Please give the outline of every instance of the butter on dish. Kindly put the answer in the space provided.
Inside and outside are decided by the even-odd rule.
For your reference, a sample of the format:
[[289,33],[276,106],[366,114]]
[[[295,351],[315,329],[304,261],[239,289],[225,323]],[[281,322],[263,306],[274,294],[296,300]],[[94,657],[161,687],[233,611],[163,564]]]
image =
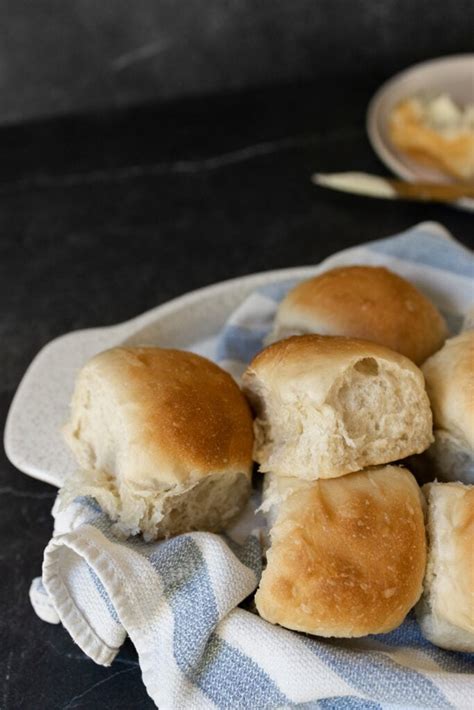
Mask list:
[[474,103],[469,103],[462,107],[456,104],[448,94],[442,94],[430,99],[415,97],[403,101],[396,106],[392,112],[389,124],[390,139],[397,148],[418,162],[434,167],[451,176],[464,181],[474,181]]

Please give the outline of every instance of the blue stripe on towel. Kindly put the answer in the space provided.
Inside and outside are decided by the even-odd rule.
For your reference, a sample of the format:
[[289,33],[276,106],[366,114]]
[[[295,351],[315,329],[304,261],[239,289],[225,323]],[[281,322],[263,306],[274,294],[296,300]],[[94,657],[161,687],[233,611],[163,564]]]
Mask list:
[[347,696],[345,697],[339,697],[327,698],[319,700],[319,707],[323,710],[381,710],[381,706],[375,702],[359,698],[355,696]]
[[227,325],[224,329],[217,346],[216,357],[217,361],[230,360],[246,363],[250,362],[253,358],[263,347],[263,342],[269,329],[265,328],[252,330],[237,326],[231,325]]
[[198,685],[205,694],[220,708],[235,708],[248,709],[277,707],[290,704],[268,675],[252,660],[212,632],[218,621],[218,612],[214,594],[204,558],[197,544],[188,536],[179,536],[162,545],[148,558],[161,578],[165,595],[174,615],[174,655],[178,666],[190,681]]
[[88,570],[93,581],[97,591],[99,595],[103,601],[110,615],[114,622],[121,625],[121,623],[116,611],[104,586],[100,579],[92,568],[88,564],[87,566]]
[[323,698],[317,701],[311,701],[304,703],[294,704],[290,706],[293,710],[382,710],[382,706],[375,702],[355,696],[336,696],[328,698]]
[[315,655],[322,660],[348,684],[368,696],[376,697],[380,702],[398,704],[404,706],[430,708],[451,708],[452,706],[441,691],[427,678],[413,669],[399,665],[382,652],[342,648],[326,642],[304,639],[307,646]]
[[262,569],[262,551],[260,542],[256,536],[249,536],[244,545],[239,544],[226,534],[225,533],[221,535],[224,539],[227,545],[240,562],[253,571],[258,579],[260,578]]
[[[446,321],[448,327],[449,333],[454,334],[458,334],[461,330],[463,325],[464,317],[460,315],[446,312],[445,310],[441,309],[442,314]],[[474,298],[474,292],[473,294],[473,300]]]
[[258,293],[272,300],[276,303],[279,303],[290,289],[296,285],[301,279],[297,279],[293,278],[281,282],[273,283],[268,284],[258,289]]
[[378,252],[408,261],[451,272],[458,275],[474,279],[474,256],[470,251],[454,241],[435,233],[420,229],[413,229],[398,236],[375,241],[366,245],[370,250]]

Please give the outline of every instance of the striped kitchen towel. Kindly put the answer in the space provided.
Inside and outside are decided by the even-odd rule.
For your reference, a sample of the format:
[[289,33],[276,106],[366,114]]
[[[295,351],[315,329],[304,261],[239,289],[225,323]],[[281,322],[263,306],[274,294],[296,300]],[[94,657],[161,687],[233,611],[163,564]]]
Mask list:
[[[54,506],[55,532],[45,551],[42,578],[34,580],[29,594],[36,613],[47,622],[61,622],[84,652],[99,664],[110,665],[128,634],[136,648],[146,689],[160,709],[238,708],[331,708],[343,710],[366,708],[472,708],[474,695],[474,656],[440,650],[421,637],[415,618],[411,614],[400,628],[388,634],[349,640],[320,640],[273,626],[252,613],[248,598],[257,586],[261,569],[261,552],[258,535],[259,520],[253,514],[258,501],[253,499],[237,524],[224,535],[193,533],[154,543],[146,543],[137,537],[124,542],[114,537],[113,524],[91,498],[78,498],[63,511]],[[463,316],[473,304],[474,259],[470,252],[454,241],[440,225],[425,223],[401,235],[351,249],[334,256],[315,269],[314,273],[338,265],[357,263],[386,265],[412,281],[430,296],[443,311],[453,332],[460,329]],[[232,315],[217,341],[212,356],[237,377],[265,340],[279,301],[294,282],[281,280],[250,295]]]

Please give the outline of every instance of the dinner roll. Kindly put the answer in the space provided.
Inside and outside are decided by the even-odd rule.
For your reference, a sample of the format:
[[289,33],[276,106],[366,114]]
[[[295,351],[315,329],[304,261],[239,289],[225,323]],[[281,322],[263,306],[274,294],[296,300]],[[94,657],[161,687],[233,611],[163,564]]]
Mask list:
[[144,533],[147,539],[171,535],[190,530],[221,530],[239,512],[249,496],[252,464],[252,420],[249,408],[237,385],[229,375],[216,365],[204,358],[189,352],[159,348],[119,347],[101,353],[90,360],[79,373],[71,405],[70,419],[65,428],[66,439],[83,471],[68,482],[64,495],[68,498],[75,494],[92,495],[126,534]]
[[325,335],[341,335],[369,340],[383,345],[403,354],[419,364],[441,347],[447,335],[447,328],[444,319],[433,304],[409,282],[385,268],[372,266],[348,266],[333,269],[299,284],[287,294],[278,309],[270,342],[295,334],[314,333]]
[[467,486],[460,483],[432,483],[422,487],[428,501],[428,538],[429,546],[428,559],[423,598],[417,606],[417,615],[424,636],[433,643],[445,649],[469,652],[474,652],[474,486]]
[[309,479],[337,477],[370,466],[391,462],[426,449],[432,441],[432,419],[422,373],[410,359],[374,343],[341,337],[307,335],[297,336],[275,343],[256,356],[243,376],[243,388],[256,413],[254,458],[260,465],[260,471]]
[[398,466],[385,466],[351,474],[343,478],[311,482],[273,476],[265,489],[263,508],[269,509],[272,525],[270,533],[271,545],[267,553],[267,563],[256,596],[256,604],[259,614],[268,621],[292,629],[326,637],[355,637],[386,632],[398,626],[421,595],[426,558],[425,533],[421,492],[410,472]]
[[433,466],[433,472],[440,480],[461,480],[467,483],[474,483],[474,330],[468,330],[445,342],[444,347],[427,361],[423,367],[427,390],[433,410],[435,442],[427,452]]

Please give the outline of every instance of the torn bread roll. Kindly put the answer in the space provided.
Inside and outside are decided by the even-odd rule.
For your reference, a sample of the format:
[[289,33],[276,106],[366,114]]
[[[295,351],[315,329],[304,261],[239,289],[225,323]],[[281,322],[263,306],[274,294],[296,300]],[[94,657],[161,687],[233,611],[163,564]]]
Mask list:
[[474,483],[474,330],[466,330],[459,335],[446,341],[444,347],[424,364],[423,369],[428,395],[430,399],[433,413],[435,441],[427,452],[435,476],[444,481],[453,481],[460,480],[466,483]]
[[474,486],[467,486],[460,483],[432,483],[422,487],[428,502],[428,541],[429,545],[428,560],[423,597],[416,609],[419,622],[424,636],[433,643],[445,649],[468,652],[474,652]]
[[341,337],[306,335],[293,337],[271,345],[256,356],[243,376],[243,389],[256,413],[254,457],[263,472],[308,479],[337,477],[370,466],[388,463],[425,450],[433,440],[431,411],[421,371],[406,357],[373,343]]
[[348,266],[332,269],[299,284],[289,292],[280,304],[275,319],[274,328],[267,341],[272,342],[293,335],[312,333],[360,338],[375,342],[401,353],[419,364],[441,347],[447,335],[446,323],[434,304],[406,280],[385,268],[372,266]]
[[267,563],[256,596],[256,604],[259,614],[268,621],[295,630],[326,637],[355,637],[386,632],[399,626],[421,595],[426,558],[425,533],[421,492],[410,472],[402,467],[386,466],[351,474],[343,478],[310,482],[270,475],[265,489],[263,506],[269,516],[271,545],[267,553]]
[[82,471],[67,482],[63,493],[69,500],[72,495],[92,495],[125,534],[143,533],[147,540],[193,530],[220,531],[237,515],[249,497],[253,441],[251,413],[246,401],[233,379],[219,367],[206,359],[189,352],[156,348],[120,347],[103,352],[91,359],[79,373],[71,405],[70,420],[63,431]]

